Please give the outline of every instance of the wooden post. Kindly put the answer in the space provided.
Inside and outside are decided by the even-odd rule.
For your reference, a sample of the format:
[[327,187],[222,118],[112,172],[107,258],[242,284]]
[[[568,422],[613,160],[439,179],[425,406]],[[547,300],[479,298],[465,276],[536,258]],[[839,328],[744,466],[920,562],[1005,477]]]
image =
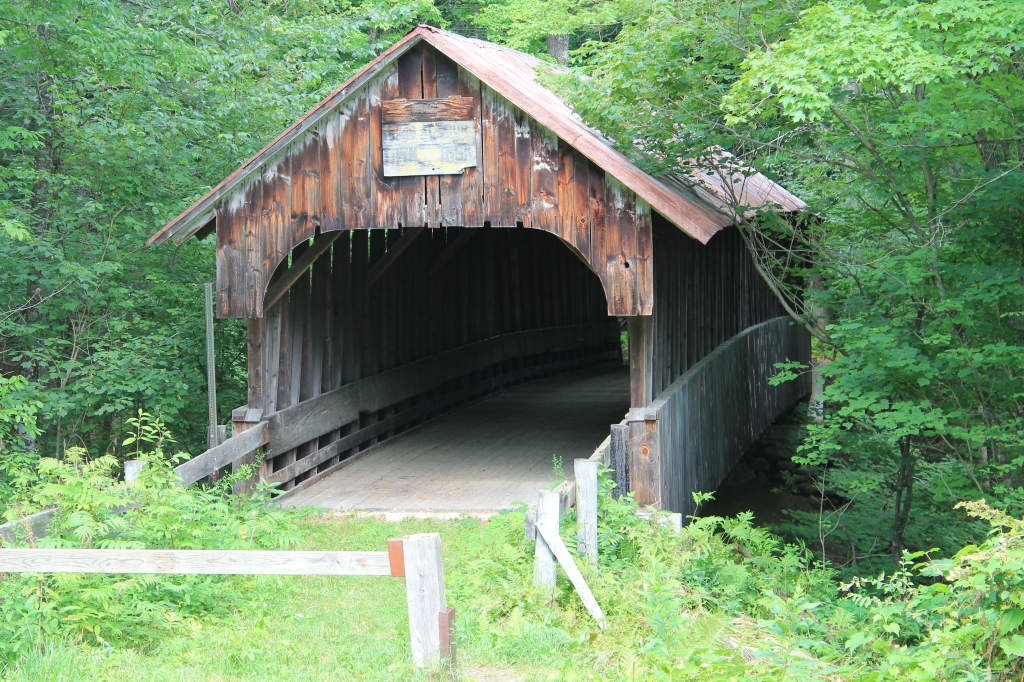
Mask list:
[[446,610],[446,601],[440,539],[439,533],[411,535],[403,538],[403,552],[407,592],[411,645],[414,664],[419,668],[437,666],[441,661],[440,649],[441,641],[439,622],[440,615]]
[[630,484],[635,495],[634,499],[641,505],[661,508],[662,490],[660,452],[657,421],[647,419],[647,414],[637,415],[632,414],[643,410],[631,410],[631,417],[628,422],[628,441]]
[[627,317],[631,382],[631,408],[644,407],[651,403],[654,398],[653,394],[654,340],[654,319],[652,315]]
[[591,564],[596,567],[598,558],[598,549],[597,545],[598,537],[597,521],[598,511],[598,461],[589,459],[574,459],[574,467],[576,490],[576,499],[577,517],[583,543],[583,553]]
[[128,460],[124,462],[124,478],[125,482],[133,482],[138,478],[142,470],[149,462],[145,460]]
[[212,283],[204,283],[205,299],[206,345],[208,384],[208,418],[207,447],[212,448],[218,445],[217,438],[217,412],[215,366],[214,343],[214,310],[213,287]]
[[[555,567],[555,558],[547,543],[538,533],[536,537],[534,574],[533,583],[552,593],[556,584]],[[560,496],[558,492],[542,490],[539,494],[536,518],[537,527],[544,523],[557,529],[560,525],[559,512]]]
[[629,460],[628,446],[629,436],[629,428],[626,422],[611,425],[610,444],[611,465],[614,470],[616,486],[613,492],[613,497],[617,499],[630,491]]
[[[262,418],[263,410],[258,408],[251,408],[243,406],[232,411],[232,437],[237,436],[258,424]],[[252,477],[244,481],[236,481],[233,486],[233,494],[251,495],[262,473],[258,470]],[[232,473],[236,473],[240,467],[251,464],[256,461],[256,450],[254,450],[248,454],[234,461],[231,465]]]

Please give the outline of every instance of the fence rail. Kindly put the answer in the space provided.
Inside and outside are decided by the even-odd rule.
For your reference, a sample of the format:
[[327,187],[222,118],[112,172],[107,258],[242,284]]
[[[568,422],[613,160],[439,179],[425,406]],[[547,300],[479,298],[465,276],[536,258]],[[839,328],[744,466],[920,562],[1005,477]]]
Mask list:
[[0,549],[0,573],[207,574],[242,575],[296,575],[389,576],[405,578],[413,662],[418,667],[427,667],[446,662],[450,668],[454,666],[453,628],[454,624],[454,609],[446,605],[440,535],[433,533],[406,536],[388,541],[388,551],[366,552],[266,551],[252,550],[116,550],[62,549]]

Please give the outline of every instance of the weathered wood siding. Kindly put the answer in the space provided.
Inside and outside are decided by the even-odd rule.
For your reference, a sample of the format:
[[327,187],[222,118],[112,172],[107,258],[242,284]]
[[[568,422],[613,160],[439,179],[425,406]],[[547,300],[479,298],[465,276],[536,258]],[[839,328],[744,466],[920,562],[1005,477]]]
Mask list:
[[[617,319],[608,316],[601,283],[580,259],[551,236],[529,229],[445,229],[413,231],[411,241],[403,240],[401,230],[352,230],[338,238],[268,311],[264,318],[249,320],[249,407],[262,409],[272,433],[264,476],[288,489],[322,476],[340,461],[365,451],[448,409],[514,383],[556,372],[620,358]],[[298,261],[309,246],[302,244],[293,251],[292,262]],[[274,278],[283,278],[288,264],[283,262]],[[389,250],[402,250],[398,258],[388,259]]]
[[[650,206],[563,141],[425,42],[403,54],[266,165],[262,174],[222,198],[216,210],[218,315],[224,317],[269,318],[262,299],[273,274],[292,249],[319,233],[337,230],[455,226],[529,227],[554,234],[575,249],[597,274],[606,296],[606,314],[625,316],[650,314],[654,303]],[[417,177],[385,177],[382,167],[382,102],[398,99],[444,98],[453,96],[472,98],[472,118],[477,124],[477,165],[457,175]]]
[[702,245],[659,218],[654,232],[655,254],[655,290],[658,303],[653,322],[653,364],[651,372],[651,399],[659,395],[680,376],[723,343],[749,327],[786,314],[784,309],[755,269],[736,227],[727,228],[716,234],[706,245]]

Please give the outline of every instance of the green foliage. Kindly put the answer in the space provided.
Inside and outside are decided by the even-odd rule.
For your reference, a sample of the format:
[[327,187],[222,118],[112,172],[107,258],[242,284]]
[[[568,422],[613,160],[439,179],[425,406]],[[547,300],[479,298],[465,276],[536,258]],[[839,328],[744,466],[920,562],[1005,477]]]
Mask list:
[[[861,540],[833,532],[828,543],[810,543],[820,552],[848,564],[870,553],[898,565],[902,548],[955,550],[976,528],[949,510],[955,500],[983,496],[1014,510],[1022,498],[1024,451],[1024,336],[1020,322],[1024,292],[1024,235],[1022,231],[1024,79],[1020,70],[1024,9],[1014,0],[940,0],[936,2],[691,2],[622,5],[622,29],[611,43],[593,42],[577,53],[588,79],[561,78],[580,113],[654,174],[695,162],[708,171],[743,175],[750,166],[766,172],[807,201],[816,221],[791,225],[768,213],[741,228],[751,252],[795,305],[797,316],[821,336],[817,354],[827,381],[825,422],[812,425],[801,463],[829,473],[826,488],[851,527],[872,528]],[[793,379],[801,369],[788,364],[775,380]],[[803,526],[802,537],[819,535],[815,524]],[[940,537],[927,535],[943,526],[957,529]],[[742,210],[741,195],[726,198]]]
[[[39,507],[59,507],[45,538],[24,537],[28,545],[49,548],[164,549],[246,549],[291,547],[302,538],[289,512],[268,505],[270,492],[263,486],[250,498],[230,494],[232,481],[252,474],[249,470],[224,478],[211,488],[178,487],[172,465],[188,456],[164,451],[171,442],[162,424],[142,413],[130,420],[136,431],[125,443],[136,445],[135,455],[148,462],[138,479],[130,484],[117,480],[118,460],[108,455],[89,460],[83,448],[68,448],[63,459],[41,458],[38,465],[38,480],[20,490],[20,503],[11,506],[24,512]],[[212,615],[224,615],[238,597],[243,578],[208,576],[56,574],[42,576],[8,575],[0,585],[0,656],[10,660],[49,639],[66,637],[89,642],[145,645],[165,634]]]
[[[380,51],[421,20],[440,20],[431,2],[231,2],[214,5],[175,0],[140,3],[59,1],[3,3],[0,46],[0,375],[25,377],[18,399],[38,406],[41,451],[58,456],[70,445],[83,445],[92,456],[121,453],[116,437],[139,408],[161,416],[173,425],[186,452],[204,450],[205,401],[195,399],[205,380],[202,282],[213,278],[214,256],[211,240],[188,243],[178,248],[144,248],[145,240]],[[223,319],[216,324],[218,395],[222,422],[231,409],[245,402],[244,323]]]

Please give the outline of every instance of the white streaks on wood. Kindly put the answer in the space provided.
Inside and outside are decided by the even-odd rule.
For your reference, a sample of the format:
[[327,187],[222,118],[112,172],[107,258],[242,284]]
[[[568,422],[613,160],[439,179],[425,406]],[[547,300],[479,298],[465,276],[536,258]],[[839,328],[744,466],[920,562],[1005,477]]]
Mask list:
[[[552,592],[555,585],[555,558],[545,539],[539,533],[536,538],[534,573],[533,584]],[[544,522],[557,529],[559,525],[559,506],[560,496],[557,491],[539,491],[538,504],[536,514],[536,524],[537,530]]]
[[574,464],[576,491],[576,498],[577,518],[583,543],[583,553],[591,564],[596,567],[598,558],[598,530],[597,526],[598,508],[598,462],[591,459],[575,459]]

